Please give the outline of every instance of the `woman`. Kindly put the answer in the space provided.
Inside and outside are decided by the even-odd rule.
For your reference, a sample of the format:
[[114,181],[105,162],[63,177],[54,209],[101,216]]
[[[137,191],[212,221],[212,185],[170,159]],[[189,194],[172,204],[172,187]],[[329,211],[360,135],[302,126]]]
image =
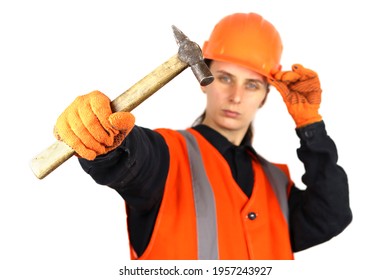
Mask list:
[[[298,64],[292,66],[292,71],[281,71],[280,61],[282,46],[279,34],[273,25],[257,14],[238,13],[224,17],[215,27],[209,39],[203,46],[204,56],[215,78],[215,82],[201,89],[207,96],[207,105],[204,113],[191,128],[181,131],[166,129],[151,130],[134,125],[134,117],[130,112],[111,113],[110,100],[103,94],[97,91],[78,97],[62,114],[56,123],[55,132],[56,137],[71,146],[80,158],[81,166],[96,182],[114,188],[126,202],[131,259],[294,259],[293,253],[324,242],[342,232],[351,221],[352,215],[349,206],[348,183],[346,173],[337,163],[337,150],[331,138],[327,135],[322,117],[318,113],[321,97],[320,83],[316,73]],[[252,122],[258,109],[263,107],[271,84],[281,93],[289,112],[296,123],[296,132],[302,142],[297,154],[305,167],[303,181],[307,187],[304,191],[299,189],[292,182],[286,165],[270,163],[255,152],[251,144],[253,134]]]

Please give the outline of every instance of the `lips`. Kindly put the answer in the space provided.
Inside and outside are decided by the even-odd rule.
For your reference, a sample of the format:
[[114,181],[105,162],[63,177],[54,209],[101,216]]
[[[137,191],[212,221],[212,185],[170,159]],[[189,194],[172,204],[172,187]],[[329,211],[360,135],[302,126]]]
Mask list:
[[229,110],[223,110],[223,112],[226,117],[233,118],[237,118],[240,114],[238,112]]

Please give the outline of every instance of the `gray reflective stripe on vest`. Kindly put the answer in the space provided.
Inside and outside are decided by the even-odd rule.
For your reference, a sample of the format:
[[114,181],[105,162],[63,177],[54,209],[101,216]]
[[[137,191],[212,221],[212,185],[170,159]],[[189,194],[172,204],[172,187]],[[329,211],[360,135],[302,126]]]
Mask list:
[[[211,185],[204,170],[204,166],[199,147],[195,138],[190,132],[181,130],[180,133],[185,137],[186,141],[190,165],[196,215],[198,246],[198,259],[218,259],[218,241],[217,224],[216,209],[214,195]],[[273,164],[261,157],[257,156],[270,183],[278,200],[280,206],[287,223],[289,222],[288,213],[288,206],[287,189],[288,179],[285,173]]]
[[193,191],[194,195],[194,201],[196,213],[198,248],[198,259],[203,260],[214,260],[218,259],[218,237],[217,230],[216,209],[213,191],[204,169],[203,161],[200,152],[197,142],[194,136],[187,131],[178,131],[184,136],[186,140],[187,147],[190,164]]
[[258,155],[256,156],[259,160],[267,177],[269,180],[275,194],[278,200],[279,205],[285,218],[287,224],[289,224],[289,210],[288,206],[287,187],[289,181],[286,174],[276,166]]

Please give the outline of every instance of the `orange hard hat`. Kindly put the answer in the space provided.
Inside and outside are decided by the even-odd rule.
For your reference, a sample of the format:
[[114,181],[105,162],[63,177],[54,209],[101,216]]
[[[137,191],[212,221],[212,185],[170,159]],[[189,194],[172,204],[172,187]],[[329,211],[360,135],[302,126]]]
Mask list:
[[235,13],[225,17],[217,23],[212,32],[208,41],[203,44],[203,55],[205,59],[217,60],[227,62],[235,63],[252,70],[268,78],[272,69],[281,69],[280,62],[283,47],[279,33],[272,24],[259,15],[254,13]]

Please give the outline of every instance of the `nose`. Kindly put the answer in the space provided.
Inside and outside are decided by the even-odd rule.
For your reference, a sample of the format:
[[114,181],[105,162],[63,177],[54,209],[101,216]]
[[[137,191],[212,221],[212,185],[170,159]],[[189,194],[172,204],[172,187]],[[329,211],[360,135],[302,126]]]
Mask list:
[[243,92],[241,88],[236,86],[237,87],[232,88],[230,96],[230,102],[237,104],[241,103],[243,94]]

